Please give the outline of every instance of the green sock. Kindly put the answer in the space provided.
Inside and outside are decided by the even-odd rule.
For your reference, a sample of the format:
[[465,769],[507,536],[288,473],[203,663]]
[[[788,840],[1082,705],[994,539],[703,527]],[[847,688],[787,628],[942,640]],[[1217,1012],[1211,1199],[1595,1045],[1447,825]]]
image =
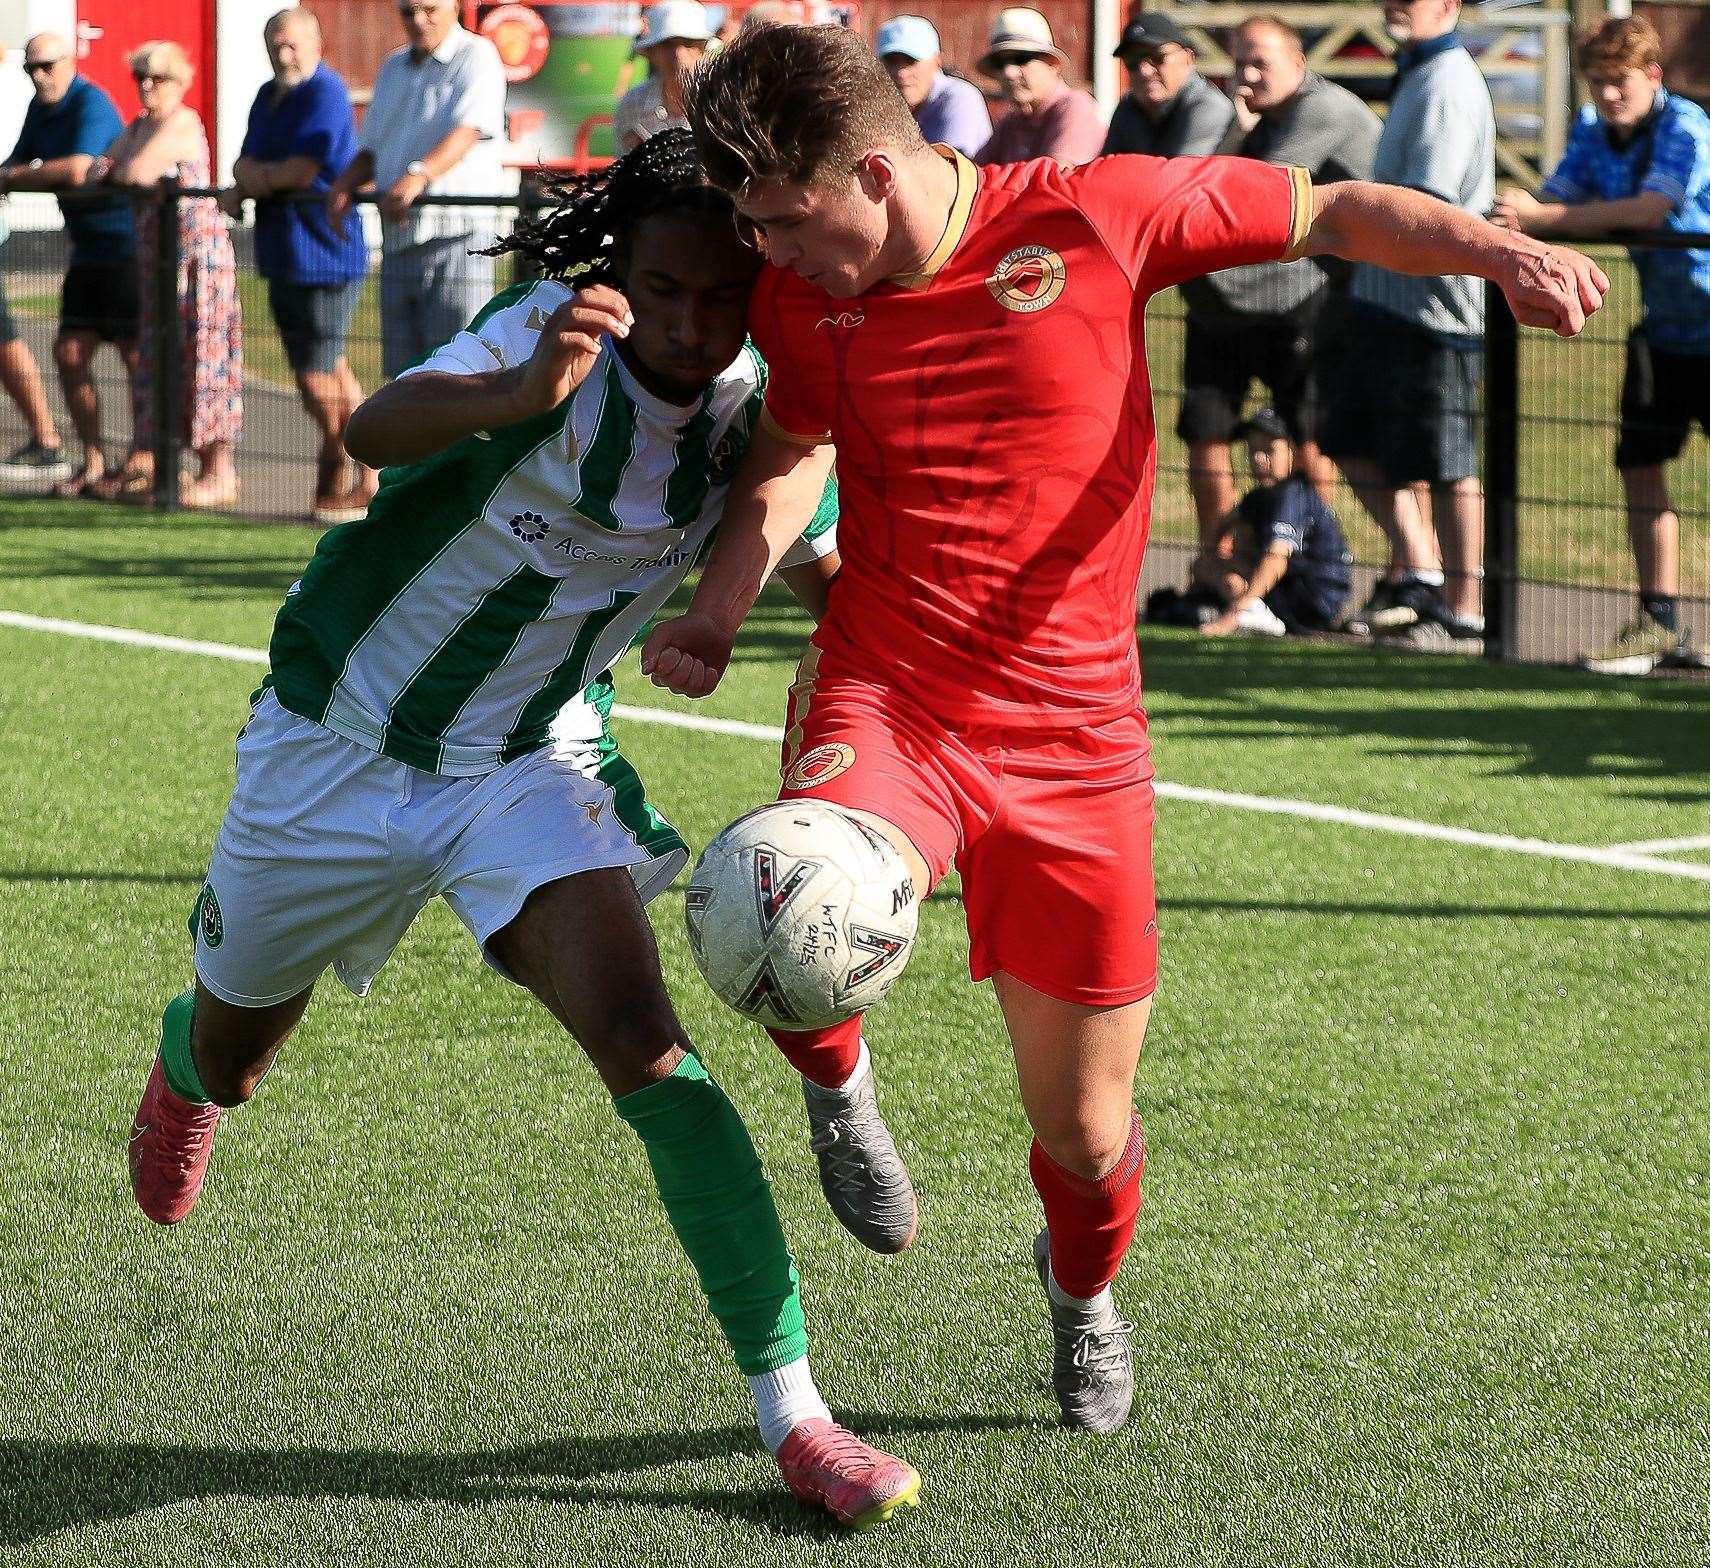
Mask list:
[[808,1353],[797,1272],[785,1241],[769,1185],[739,1113],[696,1057],[686,1055],[672,1075],[614,1100],[616,1110],[642,1140],[668,1218],[697,1274],[704,1292],[744,1375],[773,1371]]
[[191,989],[174,998],[163,1013],[161,1057],[167,1083],[174,1093],[191,1103],[206,1104],[210,1101],[197,1072],[191,1049],[191,1030],[195,992]]

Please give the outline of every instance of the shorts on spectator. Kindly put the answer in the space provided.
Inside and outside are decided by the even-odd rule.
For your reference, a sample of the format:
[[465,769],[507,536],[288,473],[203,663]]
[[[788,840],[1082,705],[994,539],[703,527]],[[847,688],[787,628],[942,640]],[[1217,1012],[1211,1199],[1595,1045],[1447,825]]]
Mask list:
[[1265,603],[1284,624],[1289,633],[1326,631],[1337,625],[1348,596],[1349,585],[1335,578],[1320,577],[1291,563],[1290,570],[1265,598]]
[[331,373],[345,353],[351,321],[364,280],[327,284],[307,284],[268,279],[268,298],[270,309],[293,373]]
[[1256,379],[1269,388],[1271,405],[1288,426],[1296,442],[1314,439],[1317,424],[1312,367],[1314,327],[1322,297],[1315,294],[1291,311],[1279,314],[1220,317],[1189,314],[1186,323],[1183,381],[1185,390],[1176,425],[1177,434],[1184,442],[1229,442],[1242,417],[1249,386]]
[[4,285],[4,272],[0,270],[0,346],[4,346],[16,340],[19,335],[11,313]]
[[1659,466],[1680,455],[1694,421],[1710,435],[1710,354],[1680,354],[1653,347],[1641,326],[1630,332],[1620,406],[1620,429],[1615,460],[1618,470]]
[[1325,453],[1335,459],[1357,458],[1375,462],[1389,484],[1453,482],[1478,473],[1478,393],[1483,367],[1483,349],[1461,347],[1384,311],[1355,301],[1335,301],[1322,315],[1317,336],[1316,374],[1322,402],[1320,442]]
[[71,262],[62,285],[59,333],[92,333],[99,339],[115,343],[135,341],[139,334],[140,308],[136,266],[131,259],[115,262]]

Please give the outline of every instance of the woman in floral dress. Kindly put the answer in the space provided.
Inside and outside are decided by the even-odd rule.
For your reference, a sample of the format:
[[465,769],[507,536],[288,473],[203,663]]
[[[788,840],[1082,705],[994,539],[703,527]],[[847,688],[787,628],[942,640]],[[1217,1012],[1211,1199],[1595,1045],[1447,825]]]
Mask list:
[[[183,506],[205,509],[231,506],[238,498],[238,478],[232,452],[242,430],[241,322],[234,255],[225,219],[214,197],[178,201],[179,249],[177,288],[181,388],[186,419],[182,437],[198,461],[199,473],[180,493]],[[186,52],[176,43],[158,40],[143,44],[129,58],[143,110],[91,169],[91,178],[122,186],[149,187],[170,176],[186,187],[208,188],[212,183],[209,148],[201,120],[182,100],[193,73]],[[133,450],[118,473],[92,487],[94,494],[120,499],[142,498],[153,489],[153,386],[156,358],[145,330],[144,350],[134,383]],[[145,201],[137,208],[137,248],[145,321],[149,320],[158,254],[159,204]]]

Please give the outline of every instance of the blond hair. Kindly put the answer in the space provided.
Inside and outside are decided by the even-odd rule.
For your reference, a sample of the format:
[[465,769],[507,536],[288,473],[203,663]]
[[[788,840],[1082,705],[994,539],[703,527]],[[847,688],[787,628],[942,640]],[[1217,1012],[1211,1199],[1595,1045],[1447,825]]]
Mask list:
[[158,39],[145,42],[127,56],[127,64],[133,74],[140,72],[170,76],[187,85],[194,77],[194,68],[184,47],[175,41]]

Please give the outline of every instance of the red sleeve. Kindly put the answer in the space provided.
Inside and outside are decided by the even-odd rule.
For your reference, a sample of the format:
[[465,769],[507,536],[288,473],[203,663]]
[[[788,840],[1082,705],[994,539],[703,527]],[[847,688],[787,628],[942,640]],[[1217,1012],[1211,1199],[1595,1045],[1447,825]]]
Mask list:
[[1304,170],[1235,157],[1183,157],[1168,160],[1138,155],[1106,156],[1066,176],[1072,197],[1144,297],[1183,280],[1236,265],[1295,257],[1306,236],[1312,210],[1310,179]]
[[800,314],[799,301],[788,274],[767,265],[756,285],[749,312],[749,333],[769,369],[762,418],[775,433],[803,446],[817,446],[830,439],[830,413],[816,393],[813,379],[790,349],[801,333],[791,334],[790,321]]

